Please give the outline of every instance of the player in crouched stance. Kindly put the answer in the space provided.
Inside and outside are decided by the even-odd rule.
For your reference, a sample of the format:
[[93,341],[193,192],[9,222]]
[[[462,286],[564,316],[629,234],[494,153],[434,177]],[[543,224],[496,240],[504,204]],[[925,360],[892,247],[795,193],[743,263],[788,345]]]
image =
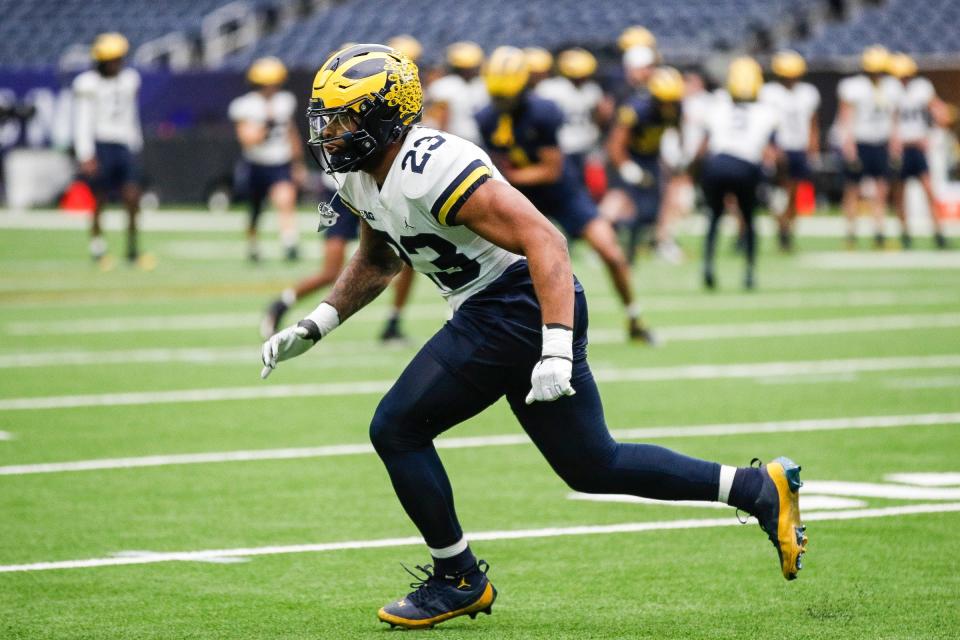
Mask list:
[[487,575],[487,563],[477,560],[465,539],[455,511],[451,486],[433,443],[435,437],[506,396],[519,422],[559,475],[575,490],[597,493],[623,493],[670,500],[721,500],[755,515],[779,552],[784,577],[795,578],[806,543],[798,509],[799,467],[785,458],[760,467],[737,468],[690,458],[655,445],[615,443],[605,426],[601,401],[586,358],[587,307],[583,289],[573,275],[564,238],[530,202],[504,180],[486,154],[470,142],[436,130],[414,126],[423,108],[417,66],[400,52],[381,45],[362,44],[334,52],[317,73],[310,102],[311,147],[318,149],[327,170],[344,176],[340,193],[326,214],[333,217],[337,208],[357,211],[361,218],[360,245],[326,300],[300,322],[273,335],[262,347],[263,378],[283,361],[303,353],[382,292],[404,262],[433,280],[454,311],[452,318],[422,347],[378,406],[370,427],[371,439],[388,472],[400,502],[425,539],[432,559],[413,592],[379,609],[379,620],[406,628],[425,628],[458,616],[490,612],[497,594]]

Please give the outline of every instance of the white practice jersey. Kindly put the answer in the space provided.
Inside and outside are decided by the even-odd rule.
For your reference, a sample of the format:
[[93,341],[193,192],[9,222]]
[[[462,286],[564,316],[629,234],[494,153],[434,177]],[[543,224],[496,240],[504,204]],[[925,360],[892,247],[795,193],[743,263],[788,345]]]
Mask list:
[[475,118],[476,113],[488,104],[489,98],[485,85],[481,77],[476,77],[469,81],[456,74],[450,74],[436,80],[428,87],[426,95],[428,102],[446,104],[448,111],[447,131],[476,144],[481,143],[480,134]]
[[602,89],[594,82],[588,81],[578,87],[566,77],[559,76],[542,80],[533,91],[539,96],[556,103],[564,114],[564,122],[558,134],[559,147],[566,154],[582,154],[593,150],[599,142],[600,132],[594,120],[594,112],[603,98]]
[[252,91],[233,100],[229,106],[228,113],[231,120],[235,122],[251,122],[265,126],[267,130],[264,140],[258,144],[244,149],[243,156],[247,161],[257,164],[274,166],[288,163],[292,160],[293,150],[289,133],[297,105],[296,99],[293,94],[287,91],[278,91],[268,98],[258,91]]
[[346,175],[337,199],[347,211],[362,217],[371,228],[384,234],[392,248],[418,272],[430,277],[454,310],[473,294],[485,288],[521,257],[497,246],[456,222],[457,213],[475,189],[488,179],[504,180],[485,152],[474,144],[451,134],[417,125],[410,130],[380,189],[372,176],[363,172],[351,172]]
[[791,88],[777,82],[769,82],[763,87],[760,94],[760,100],[771,105],[780,117],[780,124],[776,133],[776,144],[785,151],[807,151],[810,145],[811,120],[819,108],[820,102],[820,93],[812,84],[797,81]]
[[927,78],[915,77],[904,86],[898,108],[898,130],[902,143],[915,144],[926,140],[929,134],[929,105],[936,96],[935,90],[932,84]]
[[716,97],[708,119],[709,151],[712,155],[726,154],[757,165],[761,164],[764,150],[771,142],[780,122],[779,116],[769,104],[760,101],[748,102],[735,102],[726,91],[720,90],[715,93]]
[[142,135],[137,100],[141,79],[138,71],[125,67],[116,76],[105,77],[95,70],[83,72],[75,78],[72,85],[74,96],[74,146],[77,159],[83,161],[94,158],[96,142],[124,144],[136,153],[142,149]]
[[865,74],[842,79],[838,86],[838,96],[841,102],[850,104],[854,109],[853,124],[853,136],[856,142],[870,144],[884,144],[890,139],[902,90],[900,82],[889,76],[884,76],[875,84]]
[[695,158],[701,147],[707,131],[709,117],[714,100],[714,96],[709,91],[702,91],[682,98],[682,122],[681,141],[683,157],[686,162],[690,162]]

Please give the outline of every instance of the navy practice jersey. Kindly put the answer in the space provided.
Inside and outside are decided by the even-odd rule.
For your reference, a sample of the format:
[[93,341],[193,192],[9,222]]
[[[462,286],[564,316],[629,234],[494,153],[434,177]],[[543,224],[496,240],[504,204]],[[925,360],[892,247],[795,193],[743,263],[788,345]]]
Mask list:
[[668,129],[678,127],[681,116],[681,107],[679,103],[660,103],[647,93],[641,93],[630,98],[617,109],[617,122],[629,128],[628,150],[635,160],[655,159],[659,156],[662,137]]
[[[546,148],[559,148],[559,132],[564,123],[564,115],[560,108],[553,102],[528,93],[522,97],[517,109],[509,113],[501,113],[492,105],[488,105],[476,115],[484,146],[493,156],[506,159],[514,168],[521,168],[540,162],[541,151]],[[541,191],[546,188],[557,187],[571,187],[578,183],[574,168],[570,162],[564,161],[564,170],[559,181],[553,185],[539,185],[535,187],[517,187],[524,193]]]

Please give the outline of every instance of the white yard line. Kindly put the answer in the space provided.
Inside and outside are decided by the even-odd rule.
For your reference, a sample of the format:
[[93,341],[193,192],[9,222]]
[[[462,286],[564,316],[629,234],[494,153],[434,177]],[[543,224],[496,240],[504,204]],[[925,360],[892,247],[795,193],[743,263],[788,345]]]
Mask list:
[[[658,335],[673,341],[685,341],[724,338],[741,338],[841,333],[932,328],[949,328],[960,326],[960,313],[947,313],[863,316],[817,319],[718,324],[669,326],[658,329]],[[135,316],[62,320],[19,321],[9,322],[5,325],[5,333],[15,336],[34,336],[91,334],[127,332],[220,331],[228,329],[257,329],[262,317],[260,313],[235,312],[203,314]],[[408,311],[407,319],[430,320],[440,326],[448,316],[446,308],[439,305],[424,305]],[[624,334],[620,331],[592,329],[588,335],[593,342],[624,342]],[[367,313],[350,320],[352,324],[383,322],[383,313]]]
[[[119,350],[61,351],[4,354],[0,355],[0,369],[46,367],[104,365],[113,364],[186,363],[208,365],[220,365],[256,362],[259,356],[259,344],[253,342],[249,345],[241,347],[203,348],[166,348]],[[401,359],[410,359],[410,349],[399,349],[392,351],[371,340],[364,349],[359,345],[344,350],[337,345],[324,345],[334,349],[329,353],[363,353],[362,365],[366,367],[396,362]],[[340,358],[313,358],[309,363],[309,368],[343,368],[344,364]]]
[[[629,495],[613,494],[590,494],[571,492],[566,497],[571,500],[592,502],[636,504],[675,507],[689,507],[719,509],[728,509],[730,505],[720,502],[694,501],[672,501],[652,499]],[[804,513],[809,511],[850,509],[867,507],[867,503],[861,500],[820,495],[813,495],[802,493],[800,497],[801,507]]]
[[[907,330],[960,327],[960,313],[943,313],[939,314],[922,314],[816,319],[747,323],[669,326],[655,330],[658,336],[669,342],[794,336],[857,333],[880,331]],[[591,342],[608,343],[623,342],[622,331],[607,330],[591,330],[589,336]]]
[[11,433],[4,431],[0,431],[0,441],[4,441],[11,440],[13,437]]
[[[244,558],[271,555],[403,547],[423,544],[421,537],[407,537],[310,544],[172,552],[159,552],[143,555],[124,555],[101,558],[9,565],[0,565],[0,573],[103,567],[108,566],[139,565],[178,561],[207,561],[226,558]],[[517,530],[476,532],[465,534],[472,542],[530,539],[591,535],[602,535],[672,530],[683,530],[738,526],[737,520],[731,516],[726,518],[692,519],[600,525],[590,525]],[[838,521],[939,513],[960,512],[960,503],[922,504],[881,508],[813,512],[804,515],[804,522],[825,521]]]
[[[268,382],[255,386],[161,391],[10,398],[0,399],[0,411],[54,409],[103,406],[124,406],[137,405],[322,396],[351,396],[383,393],[393,385],[394,380],[368,380],[353,382],[273,385]],[[960,367],[960,354],[949,355],[779,362],[722,365],[686,365],[666,367],[607,369],[594,371],[597,381],[608,383],[650,381],[757,378],[776,376],[818,375],[846,373],[931,369],[950,369]],[[250,369],[257,372],[259,365],[254,357]]]
[[960,269],[960,254],[955,252],[912,251],[899,253],[879,252],[822,252],[801,256],[800,261],[803,269],[846,270],[893,270],[900,271],[912,269],[939,270]]
[[[960,412],[905,415],[870,416],[782,421],[651,427],[613,430],[612,435],[618,439],[631,440],[786,433],[884,428],[895,428],[960,424]],[[311,447],[158,455],[121,458],[107,458],[61,462],[0,466],[0,475],[21,475],[213,463],[314,458],[367,454],[375,453],[369,443],[358,443]],[[455,438],[443,437],[434,441],[438,449],[454,449],[522,445],[530,444],[525,434],[503,434],[499,435]]]
[[954,472],[926,472],[922,473],[896,473],[885,475],[886,481],[926,487],[955,486],[960,486],[960,473]]

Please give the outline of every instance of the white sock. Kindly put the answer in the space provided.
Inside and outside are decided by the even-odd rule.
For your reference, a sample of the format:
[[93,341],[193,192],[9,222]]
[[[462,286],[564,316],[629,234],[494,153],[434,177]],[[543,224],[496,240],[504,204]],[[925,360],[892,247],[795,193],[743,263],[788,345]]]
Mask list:
[[281,301],[289,307],[293,306],[297,301],[297,295],[295,289],[291,288],[286,288],[281,294]]
[[98,235],[90,238],[89,249],[90,253],[95,257],[99,257],[105,254],[107,250],[107,244],[105,240],[102,236]]
[[293,229],[294,230],[287,230],[283,231],[282,236],[282,241],[285,248],[289,248],[297,246],[299,239],[299,234],[297,230]]
[[717,501],[720,502],[729,504],[729,498],[736,471],[736,467],[721,465]]
[[463,552],[468,548],[468,544],[465,538],[461,538],[459,541],[450,546],[438,549],[427,547],[432,557],[439,559],[451,558]]
[[627,306],[627,314],[629,319],[638,319],[641,314],[641,306],[638,302],[634,302]]

